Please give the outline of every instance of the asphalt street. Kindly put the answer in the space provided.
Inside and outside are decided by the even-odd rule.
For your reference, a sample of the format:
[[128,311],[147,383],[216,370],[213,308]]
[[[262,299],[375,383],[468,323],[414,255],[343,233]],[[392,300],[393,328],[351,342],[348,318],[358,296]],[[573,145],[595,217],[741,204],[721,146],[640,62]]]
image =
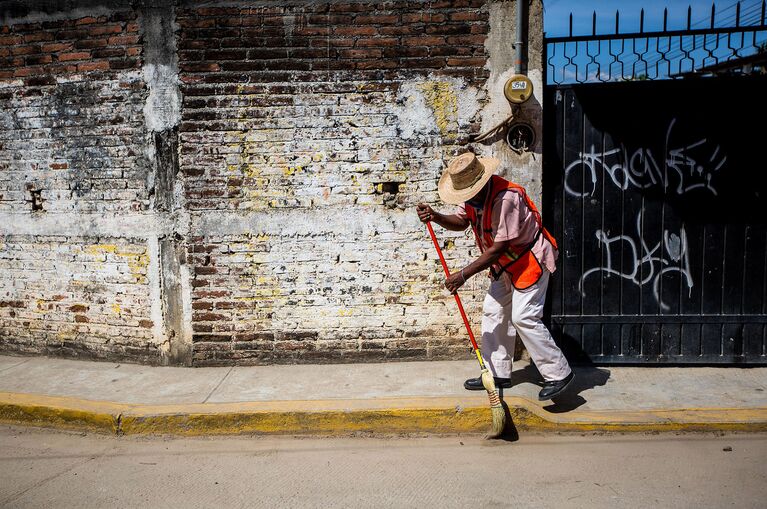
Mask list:
[[5,426],[0,427],[0,507],[79,507],[343,507],[592,507],[763,507],[767,496],[767,435],[752,434],[658,435],[589,435],[525,434],[516,442],[484,441],[481,436],[300,438],[247,436],[190,438],[152,437],[120,437]]

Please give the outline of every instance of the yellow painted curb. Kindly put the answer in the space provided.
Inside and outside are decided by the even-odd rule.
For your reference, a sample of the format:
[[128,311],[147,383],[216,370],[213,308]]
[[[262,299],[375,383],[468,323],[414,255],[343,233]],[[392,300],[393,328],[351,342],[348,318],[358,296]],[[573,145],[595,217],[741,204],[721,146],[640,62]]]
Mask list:
[[[260,434],[346,434],[358,432],[386,433],[470,433],[488,431],[490,423],[490,411],[484,396],[429,398],[389,398],[366,400],[333,400],[161,405],[123,404],[30,394],[0,393],[0,422],[69,429],[81,429],[119,434],[166,434],[199,435],[251,433]],[[551,413],[536,403],[524,398],[510,397],[505,399],[513,425],[518,430],[585,432],[601,431],[624,432],[686,431],[767,431],[767,408],[711,408],[622,411],[573,411],[566,413]]]
[[120,412],[119,406],[109,403],[32,394],[0,393],[0,422],[78,430],[85,430],[112,433],[118,433]]

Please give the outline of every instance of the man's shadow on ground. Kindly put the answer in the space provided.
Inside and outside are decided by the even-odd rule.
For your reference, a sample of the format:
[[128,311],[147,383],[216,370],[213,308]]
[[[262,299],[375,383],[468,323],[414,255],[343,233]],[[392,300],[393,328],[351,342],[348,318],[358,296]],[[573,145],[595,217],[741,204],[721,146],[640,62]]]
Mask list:
[[[606,369],[597,367],[589,363],[571,366],[575,374],[575,378],[570,384],[562,395],[552,399],[550,404],[544,406],[543,410],[553,413],[563,413],[571,411],[581,406],[587,402],[582,393],[590,389],[607,384],[610,376],[610,371]],[[534,364],[532,362],[522,369],[512,372],[511,379],[512,387],[524,383],[532,383],[540,387],[544,384],[543,379]],[[516,441],[519,437],[508,407],[503,400],[504,389],[500,388],[499,393],[506,415],[506,430],[500,438],[507,441]]]

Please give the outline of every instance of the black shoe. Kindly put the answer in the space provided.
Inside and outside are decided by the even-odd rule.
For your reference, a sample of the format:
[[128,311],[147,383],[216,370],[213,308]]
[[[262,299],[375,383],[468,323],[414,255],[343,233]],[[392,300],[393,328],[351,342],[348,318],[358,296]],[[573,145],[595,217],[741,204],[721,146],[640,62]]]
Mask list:
[[573,370],[568,376],[561,380],[555,381],[549,381],[545,382],[538,396],[539,401],[544,401],[560,395],[567,387],[571,383],[575,376]]
[[[485,390],[480,377],[468,379],[464,382],[464,387],[468,390]],[[511,388],[512,386],[510,378],[503,378],[493,377],[497,388]]]

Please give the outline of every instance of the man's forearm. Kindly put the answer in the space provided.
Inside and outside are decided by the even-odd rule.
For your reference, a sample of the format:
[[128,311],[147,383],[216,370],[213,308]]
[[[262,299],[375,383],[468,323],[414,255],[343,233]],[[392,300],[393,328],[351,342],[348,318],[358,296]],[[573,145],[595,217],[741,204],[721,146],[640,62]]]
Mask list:
[[487,269],[492,265],[497,262],[507,249],[507,243],[496,243],[487,250],[471,263],[463,269],[463,275],[465,279],[467,279]]
[[448,215],[435,212],[432,220],[447,230],[456,231],[464,231],[469,225],[468,220],[457,215]]

